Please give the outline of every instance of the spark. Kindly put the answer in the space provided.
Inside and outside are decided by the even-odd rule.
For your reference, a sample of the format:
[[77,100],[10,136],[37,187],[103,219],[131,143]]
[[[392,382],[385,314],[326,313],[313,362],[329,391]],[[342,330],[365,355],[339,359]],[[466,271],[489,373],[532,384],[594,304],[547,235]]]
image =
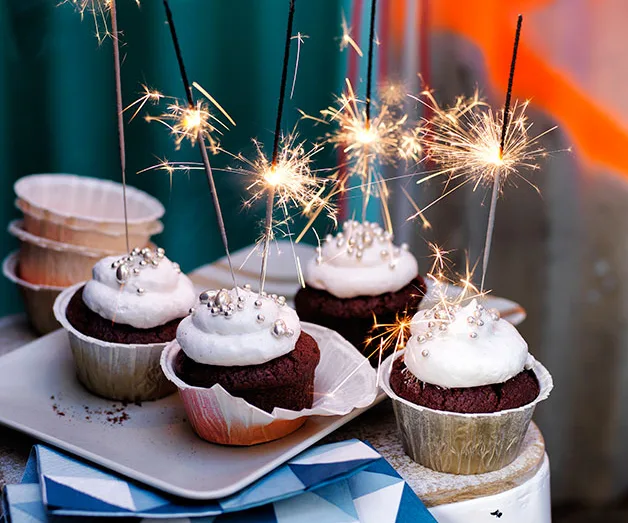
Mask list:
[[368,340],[368,344],[378,343],[378,348],[368,357],[370,358],[378,351],[381,355],[393,348],[395,352],[404,348],[411,335],[411,329],[413,322],[413,316],[408,314],[407,312],[397,313],[394,323],[379,323],[375,315],[373,317],[373,326],[371,330],[373,334]]
[[[82,20],[86,15],[92,18],[95,30],[95,35],[99,43],[103,43],[106,38],[114,36],[109,28],[109,16],[112,6],[112,0],[62,0],[58,5],[69,4],[80,14]],[[140,0],[135,0],[136,5],[140,7]]]
[[341,20],[342,35],[340,39],[340,51],[342,51],[348,47],[352,47],[357,54],[361,57],[363,57],[363,53],[356,41],[352,38],[351,33],[351,27],[348,26],[344,13],[342,13],[342,22]]
[[[415,98],[428,107],[433,115],[426,123],[422,140],[426,156],[438,168],[417,181],[418,185],[439,177],[445,177],[445,190],[441,196],[422,209],[422,212],[464,185],[471,184],[474,191],[481,187],[490,187],[498,179],[500,194],[507,183],[516,183],[517,179],[525,181],[538,192],[538,188],[524,176],[522,172],[539,170],[538,160],[549,155],[539,142],[545,135],[553,131],[556,126],[536,135],[532,132],[533,124],[529,121],[526,112],[529,102],[514,103],[507,122],[504,146],[501,151],[501,136],[504,119],[504,111],[495,112],[476,92],[472,97],[458,97],[452,107],[441,109],[430,91],[423,91],[423,98]],[[417,213],[408,218],[413,219]]]
[[381,102],[389,106],[401,106],[407,98],[408,91],[405,85],[401,82],[391,80],[387,80],[378,85],[378,92]]
[[420,161],[423,155],[423,140],[426,130],[421,124],[410,127],[409,129],[402,129],[399,134],[397,147],[399,156],[407,163],[414,162],[416,163]]
[[142,96],[126,107],[124,110],[125,112],[133,107],[137,107],[134,112],[129,121],[129,122],[133,120],[139,113],[144,107],[147,103],[158,104],[164,96],[163,94],[156,90],[152,90],[146,85],[142,83]]
[[[272,219],[271,226],[258,240],[255,249],[276,237],[279,233],[289,238],[292,244],[293,235],[289,228],[293,220],[292,209],[298,209],[299,214],[306,217],[317,216],[324,210],[331,219],[335,221],[335,207],[325,193],[330,182],[329,178],[319,177],[312,168],[312,158],[322,150],[322,145],[315,145],[308,149],[305,141],[300,141],[297,133],[294,131],[281,137],[277,157],[275,163],[264,153],[262,145],[259,141],[253,140],[257,155],[254,159],[248,159],[243,154],[235,155],[227,152],[241,163],[243,167],[229,168],[227,171],[252,178],[247,190],[251,195],[244,203],[244,207],[251,207],[253,203],[273,195],[273,206],[282,212],[282,220]],[[303,282],[300,261],[292,248],[299,280]]]
[[296,53],[295,66],[293,78],[291,89],[290,98],[291,99],[293,98],[296,82],[299,67],[300,59],[301,47],[304,42],[304,38],[305,39],[310,37],[299,32],[294,36],[290,39],[297,39],[297,49]]
[[215,155],[219,149],[219,140],[214,136],[217,134],[222,135],[222,133],[215,124],[218,123],[226,129],[228,127],[210,113],[208,106],[204,101],[198,99],[193,107],[186,104],[182,104],[175,100],[174,102],[168,105],[166,112],[158,116],[153,116],[149,115],[145,117],[146,121],[151,122],[153,121],[161,123],[167,127],[175,138],[174,142],[177,150],[181,147],[182,142],[187,139],[192,146],[196,145],[197,140],[206,138],[210,149]]
[[337,176],[340,192],[345,191],[348,178],[355,176],[360,179],[363,196],[363,213],[365,211],[371,196],[378,197],[381,201],[387,229],[392,230],[387,203],[389,193],[385,178],[380,173],[380,165],[393,165],[397,162],[398,144],[398,132],[406,119],[406,115],[398,119],[391,114],[386,105],[377,106],[378,112],[369,119],[366,112],[365,103],[357,98],[350,81],[346,79],[346,90],[336,99],[336,106],[331,106],[321,111],[321,118],[315,120],[331,124],[336,124],[337,128],[326,135],[326,141],[342,151],[346,155],[349,166],[346,172]]

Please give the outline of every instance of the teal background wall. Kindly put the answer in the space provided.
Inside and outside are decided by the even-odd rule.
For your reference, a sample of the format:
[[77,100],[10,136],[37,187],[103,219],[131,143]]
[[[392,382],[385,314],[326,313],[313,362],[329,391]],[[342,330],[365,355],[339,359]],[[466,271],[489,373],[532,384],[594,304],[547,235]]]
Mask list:
[[[69,5],[57,6],[57,0],[0,0],[0,166],[0,223],[3,227],[19,215],[14,206],[13,182],[23,175],[41,172],[62,172],[119,180],[119,172],[110,40],[98,47],[92,21],[87,16],[83,22]],[[287,0],[171,0],[173,10],[189,75],[210,91],[230,113],[238,125],[221,140],[227,151],[253,153],[250,138],[257,137],[271,149],[287,13]],[[185,145],[176,153],[166,128],[139,118],[127,125],[128,182],[158,197],[166,206],[165,232],[156,239],[187,271],[223,255],[205,177],[199,172],[176,175],[171,191],[168,177],[164,172],[135,173],[156,162],[156,157],[198,161],[198,152]],[[294,29],[309,36],[302,48],[295,97],[286,104],[284,130],[292,127],[298,118],[297,108],[313,114],[330,103],[342,85],[345,56],[337,50],[342,10],[349,14],[349,0],[301,1],[297,5]],[[144,0],[139,9],[133,0],[118,0],[119,26],[123,34],[123,95],[125,106],[137,98],[143,82],[169,95],[184,96],[162,4],[159,0]],[[233,251],[255,240],[261,208],[245,212],[240,209],[245,193],[243,181],[232,175],[216,172],[217,182]],[[0,316],[21,310],[22,305],[14,285],[2,278],[0,282]],[[2,258],[18,246],[16,240],[2,230],[0,252]],[[226,155],[215,156],[212,164],[218,168],[234,164]],[[328,166],[335,156],[331,150],[317,157],[321,166]],[[306,126],[301,130],[312,139],[322,130]]]

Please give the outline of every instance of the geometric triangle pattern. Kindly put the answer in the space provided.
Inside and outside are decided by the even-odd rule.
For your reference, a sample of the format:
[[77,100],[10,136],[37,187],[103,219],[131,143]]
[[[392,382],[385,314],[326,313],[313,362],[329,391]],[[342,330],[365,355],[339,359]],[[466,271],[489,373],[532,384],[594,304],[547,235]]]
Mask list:
[[[24,484],[5,486],[5,510],[12,523],[47,523],[53,515],[55,522],[93,521],[117,516],[119,523],[132,517],[134,521],[156,522],[168,520],[177,523],[353,523],[417,523],[436,522],[418,498],[391,466],[368,445],[357,439],[310,448],[237,494],[218,500],[186,504],[183,500],[171,498],[39,444],[35,449],[36,460],[31,460],[23,478]],[[32,483],[38,478],[39,484]]]

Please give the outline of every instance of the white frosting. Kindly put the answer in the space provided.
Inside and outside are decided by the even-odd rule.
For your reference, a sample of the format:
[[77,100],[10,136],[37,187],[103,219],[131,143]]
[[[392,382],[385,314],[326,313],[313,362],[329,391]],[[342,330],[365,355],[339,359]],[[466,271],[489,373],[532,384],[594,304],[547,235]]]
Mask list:
[[406,243],[399,248],[392,243],[392,235],[384,231],[378,224],[366,222],[348,221],[343,224],[343,231],[334,236],[328,235],[322,246],[318,248],[318,254],[316,258],[309,261],[306,267],[305,280],[309,286],[327,291],[338,298],[350,298],[358,296],[374,296],[389,292],[396,292],[412,281],[418,274],[418,264],[414,256],[409,252]]
[[238,296],[235,290],[207,291],[201,295],[200,302],[190,316],[181,321],[177,330],[177,340],[187,356],[198,363],[223,366],[236,366],[259,365],[288,353],[293,350],[301,332],[299,319],[295,311],[285,304],[285,298],[273,296],[261,296],[247,288],[238,288]]
[[164,256],[163,250],[154,251],[146,249],[141,252],[136,248],[130,255],[123,258],[112,256],[104,258],[97,262],[93,269],[93,279],[87,282],[83,291],[83,300],[87,307],[104,318],[120,324],[124,324],[141,329],[153,328],[164,324],[172,320],[186,316],[191,306],[195,303],[196,295],[193,284],[187,276],[181,273],[179,266]]
[[406,346],[405,363],[411,373],[423,382],[447,388],[470,387],[502,383],[518,374],[533,363],[533,359],[528,353],[528,346],[515,327],[505,320],[501,319],[496,311],[487,311],[473,299],[469,304],[461,308],[457,306],[438,306],[433,309],[417,312],[412,321],[412,335]]

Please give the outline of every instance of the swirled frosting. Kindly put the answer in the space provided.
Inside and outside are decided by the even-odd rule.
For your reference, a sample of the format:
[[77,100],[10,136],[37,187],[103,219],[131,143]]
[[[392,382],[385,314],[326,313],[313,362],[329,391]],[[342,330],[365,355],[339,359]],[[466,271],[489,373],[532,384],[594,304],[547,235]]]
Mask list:
[[528,352],[528,345],[514,326],[499,317],[497,310],[487,310],[476,300],[472,300],[467,306],[440,304],[432,309],[421,311],[415,315],[412,321],[412,335],[406,346],[405,363],[410,372],[421,381],[446,388],[471,387],[502,383],[531,367],[534,360]]
[[128,256],[122,257],[112,256],[104,258],[97,262],[92,270],[93,278],[86,283],[83,292],[83,301],[87,307],[104,318],[120,324],[125,324],[140,329],[147,329],[162,325],[172,320],[185,317],[196,299],[194,287],[190,279],[180,271],[179,265],[170,261],[165,255],[163,249],[154,250],[146,248],[141,250],[136,248]]
[[288,353],[293,350],[301,332],[299,319],[295,311],[285,304],[285,298],[281,296],[253,293],[248,285],[243,288],[215,291],[205,291],[199,297],[197,305],[189,316],[181,321],[177,330],[177,341],[187,356],[198,363],[222,366],[236,366],[259,365]]
[[418,274],[418,264],[415,258],[408,250],[407,243],[398,247],[393,244],[392,234],[385,231],[377,223],[361,222],[351,220],[343,223],[343,230],[334,236],[328,235],[317,251],[317,257],[309,262],[306,268],[305,279],[309,286],[326,291],[339,298],[350,298],[358,296],[375,296],[388,292],[396,292],[412,281]]

